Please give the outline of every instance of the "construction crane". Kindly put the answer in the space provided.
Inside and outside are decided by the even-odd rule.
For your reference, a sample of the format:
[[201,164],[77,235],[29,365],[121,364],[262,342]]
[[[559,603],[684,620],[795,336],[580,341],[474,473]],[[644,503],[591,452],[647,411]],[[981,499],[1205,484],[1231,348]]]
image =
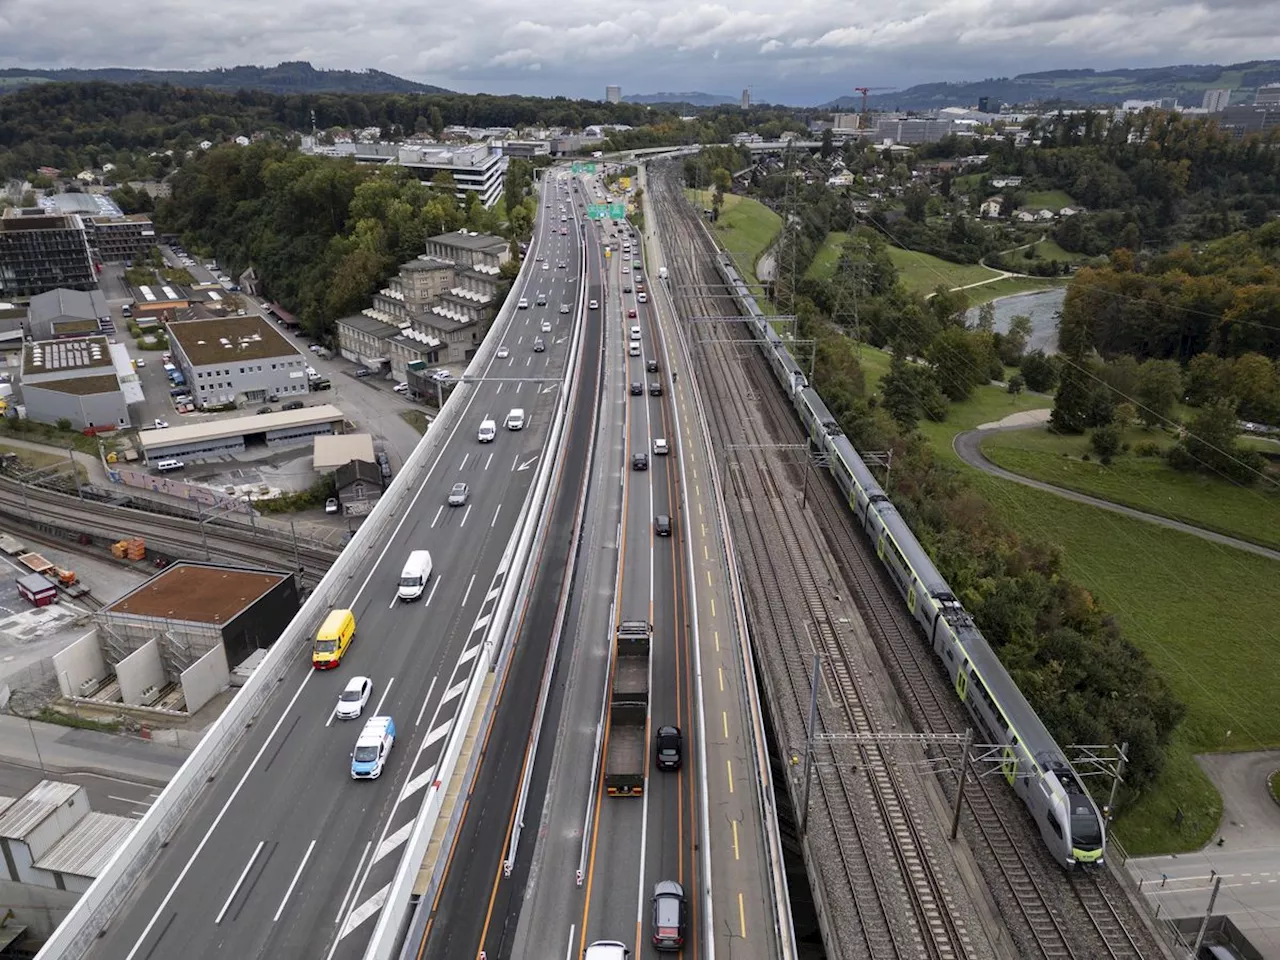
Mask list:
[[871,91],[880,91],[894,89],[891,87],[879,86],[877,87],[855,87],[854,90],[862,94],[862,105],[861,112],[864,114],[868,112],[868,96]]

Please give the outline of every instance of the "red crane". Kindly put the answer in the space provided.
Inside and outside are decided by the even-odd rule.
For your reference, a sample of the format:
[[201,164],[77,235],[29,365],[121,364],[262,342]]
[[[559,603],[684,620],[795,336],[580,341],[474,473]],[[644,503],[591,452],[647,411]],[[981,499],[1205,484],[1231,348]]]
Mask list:
[[868,109],[868,96],[871,91],[876,91],[889,90],[894,88],[882,86],[876,87],[855,87],[854,90],[862,94],[862,107],[861,112],[865,114]]

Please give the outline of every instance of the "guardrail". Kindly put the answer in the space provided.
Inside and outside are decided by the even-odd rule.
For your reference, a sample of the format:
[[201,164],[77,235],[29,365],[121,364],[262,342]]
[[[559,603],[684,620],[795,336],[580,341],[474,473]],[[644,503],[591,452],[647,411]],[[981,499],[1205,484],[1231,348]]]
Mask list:
[[[774,927],[781,958],[788,960],[797,954],[774,794],[772,784],[763,716],[758,693],[760,689],[750,646],[748,625],[732,532],[727,521],[727,508],[723,498],[723,485],[708,426],[708,420],[694,371],[693,356],[667,285],[659,281],[658,285],[675,322],[678,346],[686,369],[686,383],[694,400],[702,441],[708,453],[710,484],[722,533],[721,557],[728,574],[735,632],[743,664],[742,682],[750,710],[751,745],[756,758],[757,774],[757,799],[763,822],[775,908]],[[700,655],[695,678],[699,688],[698,700],[702,710]],[[683,481],[683,442],[679,440],[680,426],[676,417]],[[646,189],[643,199],[652,214],[651,192]],[[656,220],[646,214],[646,225],[656,233]],[[708,942],[709,960],[714,960],[714,945]],[[697,625],[694,617],[695,645],[697,649]],[[701,758],[701,767],[706,770],[705,753]],[[707,842],[705,856],[709,859],[709,846]],[[706,729],[700,716],[700,729]]]
[[[328,610],[343,604],[338,600],[384,543],[388,528],[399,522],[408,501],[424,481],[434,458],[470,404],[476,387],[464,383],[454,391],[387,491],[250,678],[211,727],[127,839],[36,956],[38,960],[81,960],[135,885],[245,734],[256,723],[258,715]],[[501,338],[488,336],[467,369],[478,370],[486,363]],[[514,298],[508,297],[493,327],[505,327],[514,315]],[[536,262],[528,257],[521,272]],[[467,692],[473,700],[478,691]]]
[[[542,545],[552,511],[543,509],[553,479],[563,467],[563,434],[574,392],[572,385],[585,333],[587,284],[579,280],[578,334],[567,356],[560,394],[543,450],[543,458],[522,509],[522,519],[515,531],[502,564],[508,570],[493,618],[486,630],[482,654],[474,659],[463,704],[441,758],[434,784],[429,787],[367,948],[363,960],[391,960],[407,922],[412,890],[436,824],[484,683],[484,674],[492,669],[500,679],[508,668],[520,619],[516,614],[527,607],[534,578],[523,575],[536,546]],[[432,904],[441,883],[449,849],[460,828],[464,804],[457,804],[452,812],[427,890],[418,904]],[[472,782],[479,767],[480,751],[473,753],[464,775],[464,783]],[[494,721],[496,698],[487,704],[481,727],[486,728]],[[501,643],[492,642],[493,637],[501,637]],[[585,276],[585,256],[581,265]]]

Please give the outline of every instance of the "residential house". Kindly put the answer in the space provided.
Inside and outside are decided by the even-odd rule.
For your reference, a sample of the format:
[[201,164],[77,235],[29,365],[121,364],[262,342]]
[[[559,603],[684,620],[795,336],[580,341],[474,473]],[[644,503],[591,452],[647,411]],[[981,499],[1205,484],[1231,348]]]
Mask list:
[[991,219],[997,219],[1001,216],[1001,212],[1004,201],[1003,196],[997,195],[984,200],[981,204],[979,210],[980,217]]

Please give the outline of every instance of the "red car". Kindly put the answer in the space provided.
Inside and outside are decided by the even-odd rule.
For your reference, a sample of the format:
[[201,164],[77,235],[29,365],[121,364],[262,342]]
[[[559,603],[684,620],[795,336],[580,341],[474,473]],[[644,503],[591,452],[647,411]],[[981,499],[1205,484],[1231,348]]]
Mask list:
[[628,310],[628,318],[633,319],[637,317],[637,312],[634,308]]

